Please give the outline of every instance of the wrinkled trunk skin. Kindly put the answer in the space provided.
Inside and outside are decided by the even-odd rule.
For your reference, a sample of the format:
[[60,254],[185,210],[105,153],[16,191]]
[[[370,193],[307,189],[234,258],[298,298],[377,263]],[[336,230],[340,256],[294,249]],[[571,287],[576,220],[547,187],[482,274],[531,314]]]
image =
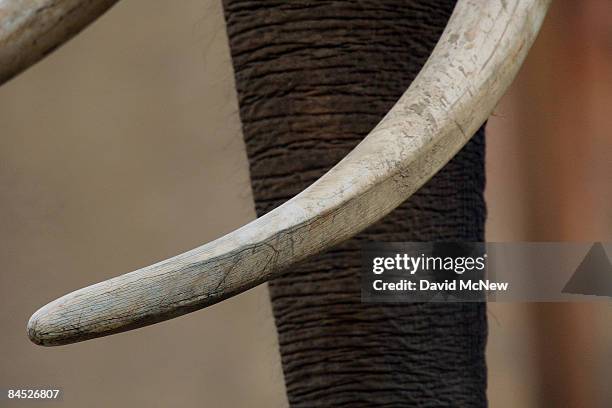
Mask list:
[[[420,406],[486,406],[486,370],[484,354],[487,333],[485,304],[361,304],[360,299],[360,244],[366,241],[482,241],[485,210],[482,194],[484,186],[484,136],[482,128],[460,154],[408,201],[383,220],[355,238],[291,270],[269,283],[289,402],[293,406]],[[412,81],[434,47],[454,7],[452,0],[371,0],[367,1],[287,0],[223,0],[257,213],[263,215],[304,189],[345,156],[377,123]]]

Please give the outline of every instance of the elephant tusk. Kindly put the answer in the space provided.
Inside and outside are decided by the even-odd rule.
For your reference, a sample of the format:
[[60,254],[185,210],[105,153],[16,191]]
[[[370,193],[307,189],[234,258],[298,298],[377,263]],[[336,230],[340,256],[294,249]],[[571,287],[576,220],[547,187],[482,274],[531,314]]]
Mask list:
[[0,84],[4,83],[39,60],[60,45],[79,32],[119,0],[0,0]]
[[448,162],[485,121],[514,77],[536,36],[549,4],[549,0],[460,0],[431,56],[404,95],[362,142],[331,170],[304,191],[271,212],[216,240],[187,252],[155,264],[70,293],[44,306],[33,315],[28,324],[28,335],[33,342],[47,346],[71,343],[137,328],[169,319],[209,306],[271,279],[291,265],[349,238],[383,217],[403,202]]

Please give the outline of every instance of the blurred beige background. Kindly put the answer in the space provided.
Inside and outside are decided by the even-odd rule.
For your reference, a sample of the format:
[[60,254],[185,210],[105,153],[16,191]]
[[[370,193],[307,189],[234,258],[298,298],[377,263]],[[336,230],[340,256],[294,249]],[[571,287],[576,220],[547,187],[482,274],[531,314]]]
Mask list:
[[[208,309],[133,332],[59,348],[40,348],[28,342],[24,327],[31,313],[44,303],[77,288],[138,268],[211,240],[254,218],[232,75],[220,2],[208,0],[125,0],[64,47],[0,89],[0,257],[4,268],[0,274],[0,387],[61,386],[65,392],[61,406],[195,407],[270,407],[286,405],[273,322],[265,286]],[[487,238],[492,241],[535,240],[612,240],[612,142],[610,136],[612,125],[612,8],[607,0],[559,1],[554,5],[539,40],[521,74],[489,123],[487,164],[489,217]],[[612,396],[606,381],[612,373],[612,308],[607,305],[560,305],[494,304],[490,306],[489,393],[492,407],[568,406],[611,406]]]

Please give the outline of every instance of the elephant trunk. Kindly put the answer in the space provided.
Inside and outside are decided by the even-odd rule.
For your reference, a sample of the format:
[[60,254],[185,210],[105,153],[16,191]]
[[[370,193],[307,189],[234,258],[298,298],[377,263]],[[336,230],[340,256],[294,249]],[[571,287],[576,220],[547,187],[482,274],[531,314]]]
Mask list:
[[[476,303],[366,304],[360,302],[360,243],[366,241],[430,241],[451,240],[482,241],[486,209],[483,198],[484,180],[484,132],[481,128],[459,154],[404,204],[382,220],[354,238],[321,255],[310,259],[270,282],[270,292],[278,334],[288,398],[292,406],[482,406],[486,405],[486,370],[484,354],[487,332],[486,305]],[[412,81],[432,51],[452,11],[454,2],[445,0],[309,1],[259,1],[223,0],[257,214],[261,216],[302,191],[346,155],[381,119]]]

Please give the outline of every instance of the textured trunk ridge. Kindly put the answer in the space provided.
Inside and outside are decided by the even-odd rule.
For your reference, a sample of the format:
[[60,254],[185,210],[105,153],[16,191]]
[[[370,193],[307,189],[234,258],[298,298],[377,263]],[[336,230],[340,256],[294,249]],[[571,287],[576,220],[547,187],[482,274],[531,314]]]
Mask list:
[[[383,220],[355,238],[322,255],[312,259],[269,284],[278,333],[288,397],[292,406],[486,406],[486,370],[484,356],[487,328],[484,304],[423,304],[377,305],[360,303],[360,242],[367,240],[389,241],[482,240],[486,209],[482,195],[484,187],[484,136],[482,128],[458,155],[415,195]],[[257,213],[262,215],[298,193],[332,167],[370,131],[405,90],[430,54],[452,11],[453,2],[424,0],[331,1],[266,1],[224,0],[225,11]]]

